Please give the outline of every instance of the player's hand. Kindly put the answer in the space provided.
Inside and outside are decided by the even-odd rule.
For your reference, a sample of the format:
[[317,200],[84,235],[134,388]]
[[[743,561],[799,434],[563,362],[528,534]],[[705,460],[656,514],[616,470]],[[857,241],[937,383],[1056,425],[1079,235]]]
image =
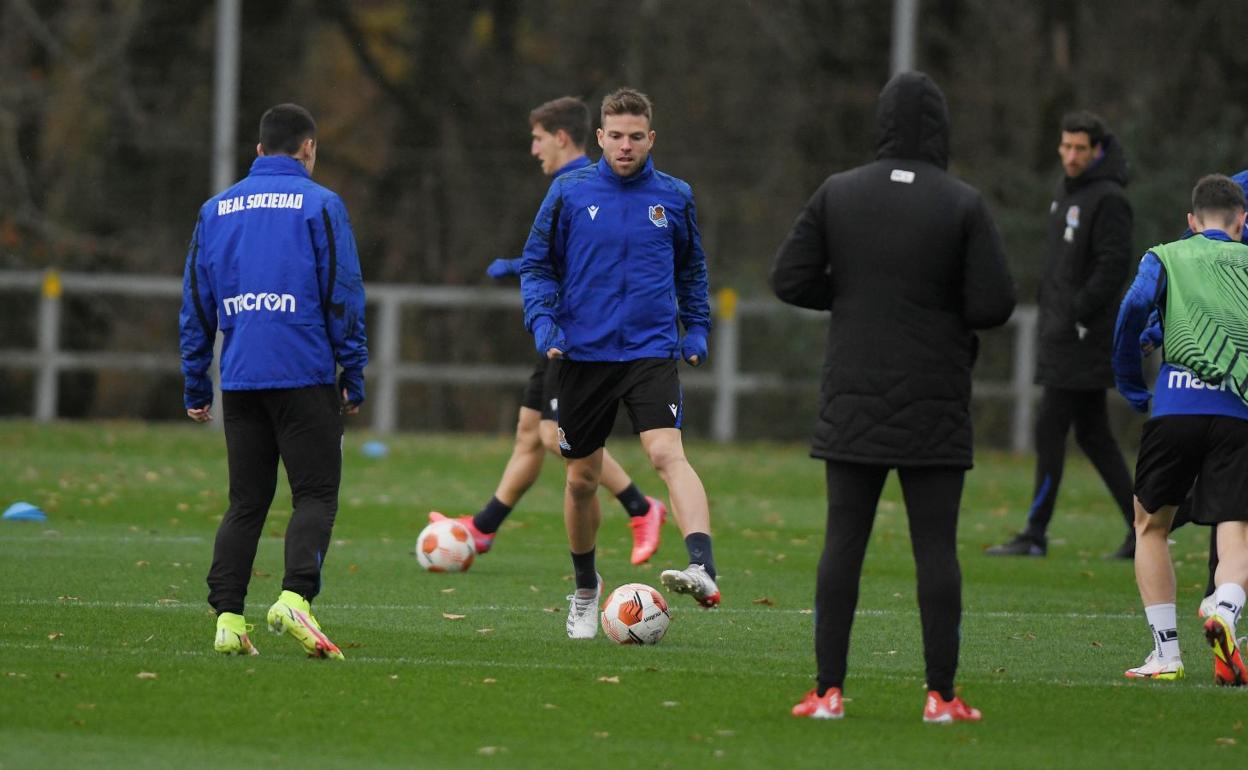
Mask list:
[[1162,345],[1163,340],[1163,336],[1160,324],[1155,323],[1144,330],[1141,334],[1139,340],[1142,353],[1146,356],[1150,355],[1153,351]]
[[1081,323],[1075,322],[1075,328],[1078,339],[1081,341],[1085,339],[1088,333],[1088,327]]
[[554,323],[549,318],[543,317],[534,325],[533,330],[537,353],[551,359],[562,357],[567,345],[563,331]]
[[1116,385],[1119,391],[1135,411],[1142,413],[1147,413],[1152,396],[1148,389],[1130,383],[1118,382]]
[[213,417],[211,413],[211,403],[201,407],[193,408],[188,408],[186,411],[188,417],[198,423],[206,423],[212,421]]
[[496,280],[519,274],[519,259],[506,259],[500,258],[494,260],[486,269],[487,275]]
[[698,366],[707,358],[707,343],[705,330],[694,328],[687,331],[681,346],[681,354],[683,359],[692,366]]
[[341,392],[341,397],[342,401],[341,412],[344,415],[357,415],[359,412],[359,403],[352,403],[349,399],[347,389],[343,388]]

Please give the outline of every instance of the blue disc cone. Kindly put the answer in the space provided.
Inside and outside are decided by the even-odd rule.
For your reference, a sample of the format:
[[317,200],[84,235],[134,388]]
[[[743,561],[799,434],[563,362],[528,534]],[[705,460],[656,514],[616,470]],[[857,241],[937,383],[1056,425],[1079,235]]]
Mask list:
[[47,520],[46,514],[41,510],[30,503],[19,501],[9,506],[0,518],[0,519],[14,521],[26,521],[43,522]]

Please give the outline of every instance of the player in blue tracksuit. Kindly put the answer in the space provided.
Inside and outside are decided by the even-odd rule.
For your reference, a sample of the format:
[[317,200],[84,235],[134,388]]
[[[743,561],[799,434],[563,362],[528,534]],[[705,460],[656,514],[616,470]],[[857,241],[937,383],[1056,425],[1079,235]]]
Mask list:
[[266,618],[273,632],[291,634],[310,655],[342,659],[342,652],[322,632],[309,608],[320,589],[320,576],[337,509],[341,470],[342,414],[355,414],[364,398],[364,371],[368,358],[364,322],[364,292],[357,250],[344,204],[336,194],[310,180],[316,157],[316,124],[308,112],[295,104],[273,106],[262,116],[257,156],[247,177],[202,205],[186,260],[180,332],[187,415],[197,422],[210,421],[213,395],[209,374],[216,331],[222,330],[221,382],[230,484],[230,504],[218,530],[208,579],[210,604],[218,614],[215,650],[226,653],[257,654],[245,630],[244,602],[262,528],[275,491],[279,458],[285,466],[291,489],[293,510],[286,534],[283,591]]
[[[556,386],[560,361],[548,359],[544,354],[538,356],[536,365],[523,392],[518,415],[513,450],[491,499],[474,515],[456,517],[472,534],[478,555],[490,551],[498,529],[539,476],[547,450],[559,457],[556,421],[558,400]],[[566,96],[541,104],[530,112],[531,154],[540,161],[542,173],[554,178],[593,165],[584,152],[591,131],[590,110],[580,98]],[[630,562],[640,564],[648,560],[658,548],[666,512],[664,503],[643,493],[609,452],[604,449],[601,483],[616,497],[627,513],[633,538]],[[489,276],[499,279],[520,273],[521,258],[496,260],[486,269]],[[428,516],[431,522],[446,518],[441,512],[431,511]]]
[[683,401],[676,365],[679,357],[696,366],[704,360],[710,323],[706,268],[690,186],[655,169],[649,156],[655,135],[651,127],[651,105],[644,93],[622,88],[604,98],[598,140],[604,154],[597,165],[558,176],[542,204],[524,250],[521,273],[526,327],[534,334],[538,352],[562,360],[558,381],[558,440],[568,464],[565,512],[577,588],[570,601],[567,629],[570,638],[591,638],[597,631],[596,606],[602,588],[593,556],[600,514],[595,494],[600,479],[603,451],[620,403],[624,402],[649,459],[665,483],[691,559],[687,570],[666,570],[660,578],[671,590],[692,595],[705,608],[720,602],[711,547],[708,503],[703,485],[685,457],[681,437]]
[[[1117,388],[1136,411],[1147,412],[1152,401],[1151,418],[1144,429],[1146,438],[1150,431],[1160,434],[1164,426],[1157,418],[1179,416],[1216,416],[1248,421],[1248,405],[1226,384],[1203,383],[1191,370],[1163,360],[1151,394],[1144,380],[1142,358],[1163,343],[1164,335],[1159,319],[1159,310],[1165,303],[1167,282],[1164,267],[1152,249],[1143,256],[1136,277],[1123,298],[1115,328],[1112,364]],[[1136,571],[1155,647],[1142,665],[1125,671],[1127,678],[1172,680],[1184,675],[1178,640],[1174,577],[1165,540],[1175,517],[1153,516],[1141,507],[1140,496],[1146,493],[1137,491],[1135,525],[1137,530]],[[1198,493],[1190,493],[1180,510],[1192,520],[1210,525]],[[1181,238],[1205,238],[1216,241],[1241,240],[1242,234],[1209,228],[1194,234],[1190,228]],[[1138,491],[1144,481],[1140,478],[1146,465],[1153,476],[1160,475],[1158,462],[1152,459],[1147,441],[1141,447],[1136,483]],[[1209,581],[1212,587],[1217,562],[1216,525],[1211,540]],[[1242,172],[1233,178],[1243,188],[1248,172]],[[1214,610],[1202,603],[1202,618]]]

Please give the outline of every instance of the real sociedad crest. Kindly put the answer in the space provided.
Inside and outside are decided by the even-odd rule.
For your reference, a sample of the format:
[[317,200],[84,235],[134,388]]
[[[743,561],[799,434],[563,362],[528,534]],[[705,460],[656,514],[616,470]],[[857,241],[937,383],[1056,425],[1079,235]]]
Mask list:
[[666,228],[668,223],[666,217],[664,207],[659,203],[648,208],[649,217],[651,222],[657,227]]

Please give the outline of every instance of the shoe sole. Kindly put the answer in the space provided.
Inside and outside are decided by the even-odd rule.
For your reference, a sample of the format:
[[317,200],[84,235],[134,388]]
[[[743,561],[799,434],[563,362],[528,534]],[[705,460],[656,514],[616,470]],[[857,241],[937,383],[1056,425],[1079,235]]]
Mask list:
[[286,605],[281,605],[281,609],[271,608],[267,620],[270,631],[276,635],[289,634],[302,646],[309,657],[315,657],[339,660],[346,660],[341,650],[321,631],[315,627],[304,613]]
[[795,714],[794,716],[798,718],[803,718],[823,720],[836,720],[844,718],[844,712],[835,712],[823,707],[819,707],[815,712],[808,714]]
[[1248,683],[1248,672],[1245,668],[1242,657],[1235,641],[1224,621],[1215,614],[1205,624],[1206,639],[1215,654],[1215,682],[1221,686],[1242,686]]
[[250,641],[248,637],[245,635],[239,638],[239,644],[237,647],[230,645],[223,648],[214,643],[214,649],[216,652],[228,655],[240,655],[257,656],[260,654],[257,648]]
[[1155,674],[1147,674],[1137,673],[1130,671],[1124,672],[1124,677],[1128,679],[1137,680],[1176,681],[1184,678],[1185,674],[1183,669],[1171,672],[1162,672]]

